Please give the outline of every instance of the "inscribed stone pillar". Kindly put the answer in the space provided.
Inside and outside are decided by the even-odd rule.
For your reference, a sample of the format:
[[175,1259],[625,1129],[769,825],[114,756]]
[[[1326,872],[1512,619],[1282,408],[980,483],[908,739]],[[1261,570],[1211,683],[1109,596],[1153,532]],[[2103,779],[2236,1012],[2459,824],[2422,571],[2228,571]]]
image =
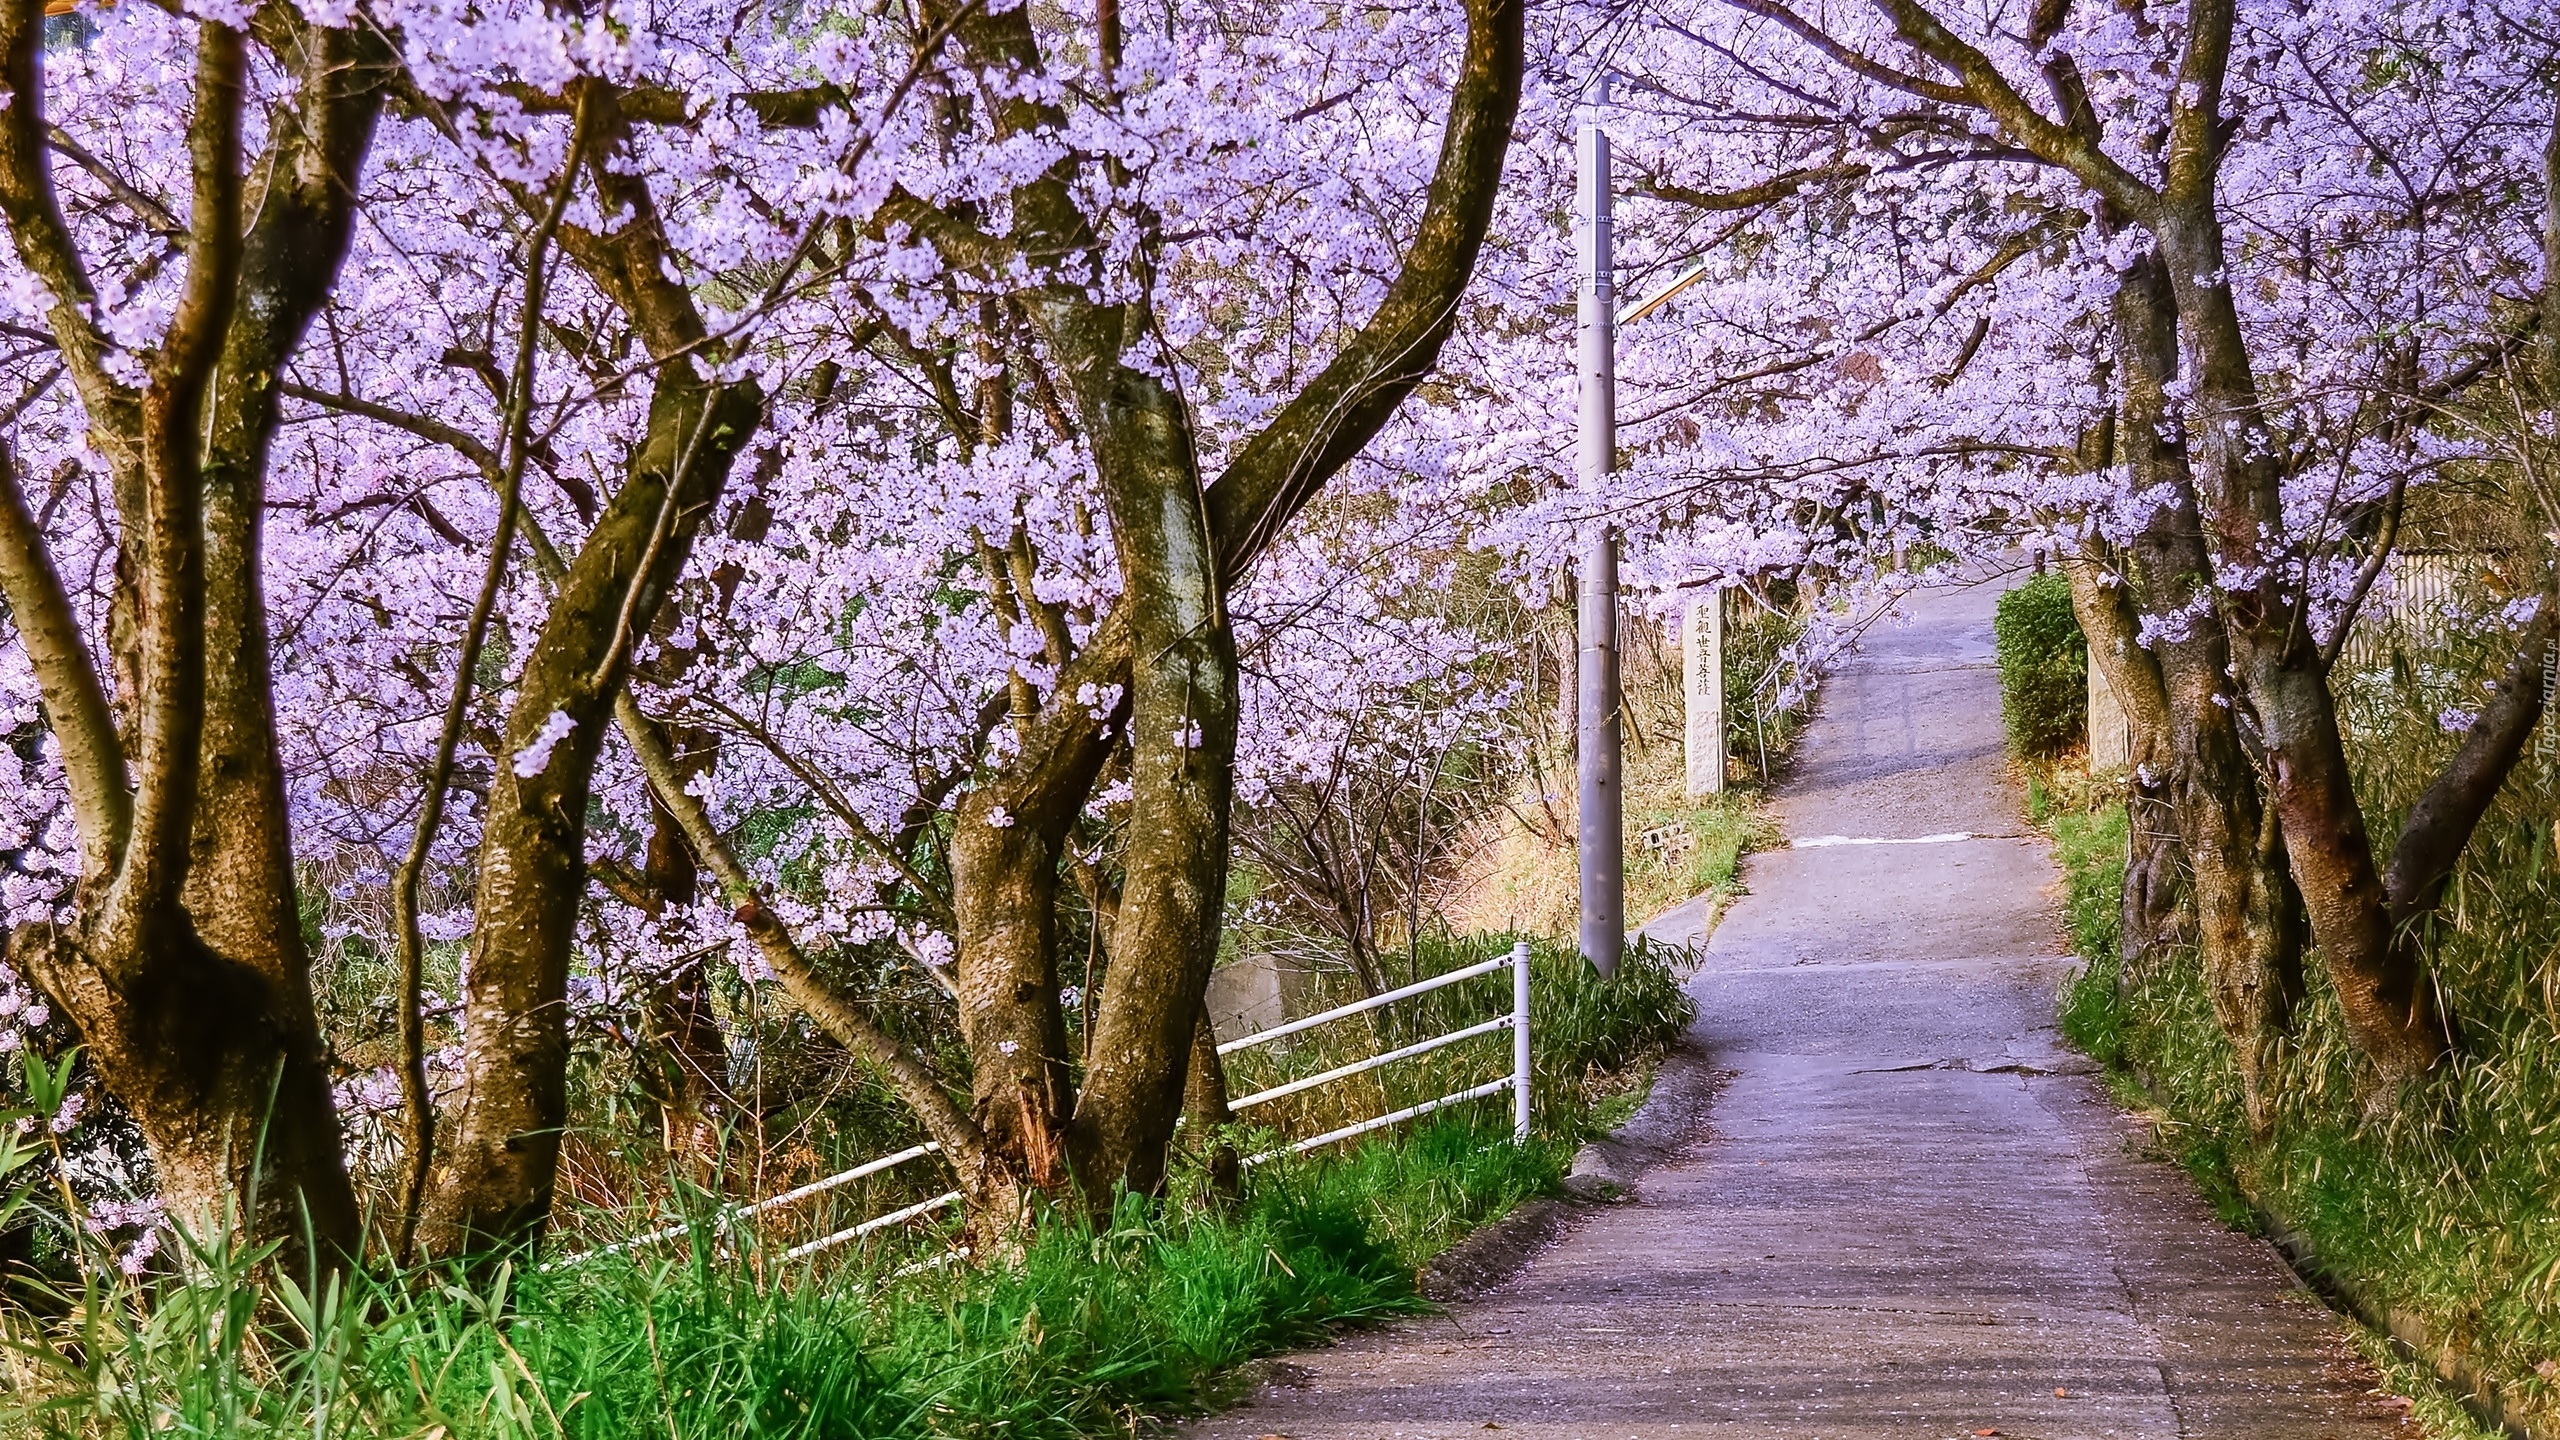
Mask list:
[[1687,794],[1693,798],[1722,792],[1726,781],[1725,706],[1722,665],[1722,591],[1718,589],[1685,601],[1682,625],[1683,685],[1685,715],[1684,742]]

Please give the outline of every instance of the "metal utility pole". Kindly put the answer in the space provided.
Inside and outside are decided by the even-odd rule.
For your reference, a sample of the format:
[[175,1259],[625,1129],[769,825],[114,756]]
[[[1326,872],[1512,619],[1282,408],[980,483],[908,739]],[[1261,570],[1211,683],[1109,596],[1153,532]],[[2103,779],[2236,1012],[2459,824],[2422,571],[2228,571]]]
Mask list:
[[[1603,513],[1594,513],[1583,538],[1579,585],[1578,726],[1580,946],[1585,959],[1603,976],[1612,973],[1624,943],[1624,875],[1616,532]],[[1614,466],[1614,316],[1609,143],[1600,121],[1610,96],[1604,73],[1578,135],[1579,383],[1577,479],[1596,510],[1605,509],[1605,483]]]

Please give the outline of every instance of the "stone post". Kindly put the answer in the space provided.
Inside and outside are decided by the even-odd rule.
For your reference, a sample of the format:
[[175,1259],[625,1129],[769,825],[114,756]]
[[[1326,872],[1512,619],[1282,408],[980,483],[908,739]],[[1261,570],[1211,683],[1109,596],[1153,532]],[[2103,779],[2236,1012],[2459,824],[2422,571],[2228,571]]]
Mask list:
[[1682,625],[1682,662],[1684,705],[1684,749],[1687,794],[1692,798],[1721,793],[1725,787],[1727,765],[1725,700],[1722,669],[1723,629],[1722,588],[1710,589],[1704,598],[1689,598],[1684,605]]

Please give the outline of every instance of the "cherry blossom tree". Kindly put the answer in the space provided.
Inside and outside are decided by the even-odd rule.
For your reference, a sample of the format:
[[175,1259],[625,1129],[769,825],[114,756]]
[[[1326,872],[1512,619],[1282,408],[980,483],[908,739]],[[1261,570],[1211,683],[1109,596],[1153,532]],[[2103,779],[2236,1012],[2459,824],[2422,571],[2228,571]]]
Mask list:
[[[1633,451],[1606,495],[1555,489],[1555,506],[1622,512],[1639,547],[1629,569],[1664,584],[1731,562],[1826,558],[1853,576],[1923,538],[1965,554],[2027,545],[2072,553],[2093,648],[2137,720],[2137,809],[2153,842],[2135,874],[2136,935],[2167,920],[2169,834],[2191,859],[2200,942],[2253,1084],[2296,991],[2302,915],[2386,1094],[2430,1069],[2448,1041],[2415,941],[2440,885],[2539,713],[2539,689],[2512,672],[2392,851],[2377,855],[2348,782],[2327,680],[2340,638],[2384,566],[2406,495],[2465,449],[2438,443],[2446,405],[2505,376],[2524,342],[2542,243],[2529,206],[2549,125],[2550,54],[2533,19],[2456,7],[2044,7],[1964,16],[1901,3],[1789,5],[1736,1],[1591,19],[1626,78],[1612,120],[1633,179],[1622,292],[1695,272],[1658,327],[1630,332],[1620,387]],[[2541,655],[2555,605],[2518,606],[2518,667]]]

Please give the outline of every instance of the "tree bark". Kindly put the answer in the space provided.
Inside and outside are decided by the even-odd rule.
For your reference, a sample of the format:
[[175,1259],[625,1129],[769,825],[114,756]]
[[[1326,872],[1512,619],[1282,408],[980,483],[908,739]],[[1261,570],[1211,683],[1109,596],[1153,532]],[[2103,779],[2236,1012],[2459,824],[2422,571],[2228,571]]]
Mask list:
[[1241,1158],[1231,1140],[1221,1132],[1234,1121],[1228,1083],[1213,1024],[1204,1000],[1194,1028],[1183,1112],[1195,1135],[1209,1136],[1205,1143],[1207,1176],[1211,1194],[1232,1199],[1241,1193]]
[[610,235],[563,226],[560,245],[630,317],[657,364],[646,428],[619,488],[567,569],[522,670],[483,824],[470,963],[464,979],[461,1075],[420,1237],[429,1254],[462,1255],[538,1241],[549,1210],[566,1113],[567,985],[577,908],[585,891],[585,822],[593,768],[636,641],[682,572],[700,525],[718,502],[735,458],[762,421],[762,400],[752,381],[706,382],[692,360],[709,336],[688,290],[671,276],[667,244],[647,184],[628,170],[628,130],[609,87],[589,80],[599,142],[587,167],[608,212],[626,217]]
[[[1123,359],[1144,330],[1122,307],[1095,304],[1078,274],[1021,297],[1051,356],[1064,371],[1111,504],[1124,572],[1124,597],[1061,677],[1007,759],[990,763],[954,818],[953,863],[962,995],[982,1117],[1018,1176],[1056,1172],[1049,1147],[1062,1137],[1089,1205],[1107,1206],[1114,1187],[1154,1188],[1181,1098],[1196,1010],[1222,915],[1237,682],[1223,596],[1273,537],[1370,438],[1436,363],[1489,220],[1519,92],[1522,17],[1517,0],[1472,0],[1467,47],[1425,215],[1380,308],[1324,370],[1254,438],[1204,494],[1184,410],[1152,373]],[[1055,980],[1055,865],[1124,712],[1133,752],[1129,871],[1083,1093],[1064,1105],[1057,1078],[1066,1064]],[[1014,195],[1015,245],[1072,268],[1097,251],[1073,190],[1073,156]],[[1042,63],[1026,11],[995,8],[958,17],[956,37],[978,63],[1033,75]],[[995,124],[1013,134],[1063,133],[1063,116],[1020,96],[991,106]],[[1100,692],[1116,694],[1102,719],[1090,713]]]
[[688,844],[714,876],[768,967],[818,1024],[847,1048],[873,1065],[921,1121],[955,1171],[982,1242],[1001,1245],[1023,1214],[1025,1197],[1012,1164],[990,1144],[985,1131],[956,1104],[928,1062],[899,1045],[859,999],[826,982],[785,926],[762,902],[753,881],[694,796],[685,790],[683,774],[660,730],[625,692],[615,698],[616,721],[650,783],[653,796],[676,821]]
[[[123,532],[111,635],[129,740],[100,723],[113,709],[86,657],[12,472],[1,565],[14,611],[44,619],[29,641],[70,770],[84,869],[73,927],[21,931],[12,950],[78,1027],[97,1071],[145,1132],[171,1213],[208,1240],[235,1227],[285,1244],[288,1266],[333,1270],[355,1259],[359,1223],[310,993],[272,708],[259,534],[277,378],[331,288],[347,242],[359,172],[383,98],[383,43],[372,31],[313,28],[292,17],[261,31],[291,82],[267,119],[268,144],[246,197],[239,152],[246,40],[223,25],[201,25],[190,150],[194,181],[185,294],[141,391],[123,386],[101,364],[108,347],[86,314],[96,296],[51,192],[42,113],[42,4],[19,0],[0,13],[10,103],[0,127],[0,203],[21,258],[53,294],[49,323],[112,475]],[[129,762],[138,786],[130,803],[121,794]]]
[[[2235,24],[2232,0],[2198,0],[2189,10],[2172,103],[2159,139],[2160,181],[2155,187],[2108,154],[2083,107],[2057,121],[2026,101],[1987,53],[1961,40],[1919,0],[1879,0],[1903,40],[1944,68],[1954,83],[1900,76],[1889,83],[1983,110],[2016,142],[2074,175],[2112,210],[2142,226],[2157,247],[2143,290],[2165,290],[2176,329],[2167,355],[2186,358],[2182,402],[2162,411],[2175,433],[2211,570],[2231,583],[2198,591],[2218,610],[2239,693],[2221,701],[2244,709],[2252,762],[2263,775],[2282,836],[2261,827],[2259,855],[2288,854],[2308,925],[2328,970],[2351,1041],[2378,1074],[2377,1103],[2386,1105],[2435,1068],[2450,1049],[2450,1029],[2415,947],[2395,944],[2389,907],[2337,724],[2325,663],[2313,640],[2293,555],[2281,547],[2292,529],[2282,501],[2287,461],[2270,427],[2231,287],[2216,186],[2229,137],[2223,102]],[[1844,64],[1859,62],[1828,36],[1818,36]],[[2199,878],[2199,916],[2210,912]]]
[[[2389,910],[2336,717],[2326,671],[2282,556],[2267,551],[2265,538],[2285,534],[2281,466],[2267,428],[2224,266],[2224,245],[2208,179],[2164,197],[2161,248],[2193,368],[2190,410],[2201,439],[2198,493],[2215,530],[2214,549],[2222,569],[2257,578],[2222,592],[2231,649],[2309,923],[2354,1042],[2376,1069],[2384,1103],[2433,1069],[2450,1049],[2450,1030],[2415,949],[2394,944]],[[2204,160],[2179,160],[2172,171],[2208,170]]]
[[1164,1155],[1178,1117],[1194,1029],[1221,931],[1229,857],[1233,767],[1241,698],[1234,638],[1185,416],[1169,388],[1120,361],[1121,336],[1094,334],[1106,342],[1066,365],[1081,395],[1113,526],[1132,636],[1130,820],[1121,893],[1093,1043],[1070,1134],[1070,1150],[1089,1204],[1101,1206],[1117,1187],[1153,1194],[1162,1184]]
[[2130,547],[2132,598],[2142,614],[2161,618],[2154,648],[2168,723],[2166,796],[2188,864],[2196,917],[2199,956],[2218,1020],[2234,1049],[2253,1126],[2272,1123],[2274,1066],[2300,990],[2298,934],[2291,922],[2281,847],[2238,727],[2222,616],[2214,602],[2211,572],[2183,430],[2169,399],[2179,363],[2176,302],[2160,260],[2148,255],[2126,271],[2114,299],[2121,419],[2117,428],[2136,491],[2166,496]]
[[[689,955],[652,987],[642,1011],[639,1053],[644,1091],[660,1110],[661,1130],[671,1157],[695,1164],[701,1174],[718,1153],[717,1112],[725,1094],[726,1041],[715,1013],[704,956]],[[653,817],[641,874],[650,898],[659,910],[691,908],[696,902],[701,867],[678,819],[652,794]],[[710,734],[680,731],[676,737],[676,769],[684,783],[708,770],[713,754]]]
[[2076,614],[2088,646],[2089,659],[2125,712],[2130,740],[2126,795],[2128,855],[2119,901],[2119,956],[2125,981],[2132,984],[2148,971],[2157,953],[2185,939],[2190,898],[2181,870],[2178,819],[2172,796],[2172,725],[2165,683],[2158,660],[2139,644],[2139,620],[2127,582],[2094,560],[2083,558],[2064,561]]
[[[1064,672],[1048,701],[1020,728],[1014,762],[988,771],[957,808],[950,849],[960,1018],[972,1060],[972,1114],[994,1152],[1008,1158],[1021,1182],[1045,1194],[1063,1194],[1068,1187],[1066,1128],[1075,1106],[1075,1089],[1060,993],[1057,935],[1058,885],[1070,832],[1128,714],[1125,661],[1128,651],[1125,616],[1116,609]],[[1097,685],[1121,692],[1099,718],[1073,697]]]

